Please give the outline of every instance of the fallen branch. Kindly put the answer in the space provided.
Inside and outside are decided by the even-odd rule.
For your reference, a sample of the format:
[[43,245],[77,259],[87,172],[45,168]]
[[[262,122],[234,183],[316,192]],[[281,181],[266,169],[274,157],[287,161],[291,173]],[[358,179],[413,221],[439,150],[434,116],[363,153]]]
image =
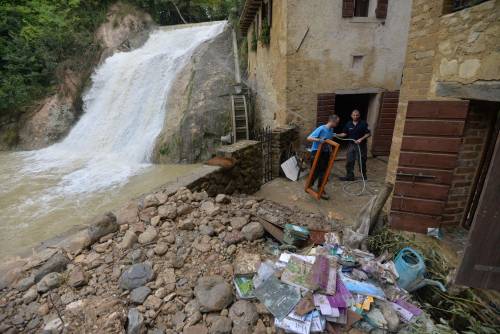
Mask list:
[[176,10],[179,16],[185,25],[186,24],[188,23],[184,18],[181,13],[178,7],[175,3],[175,2],[171,0],[170,2],[172,3]]

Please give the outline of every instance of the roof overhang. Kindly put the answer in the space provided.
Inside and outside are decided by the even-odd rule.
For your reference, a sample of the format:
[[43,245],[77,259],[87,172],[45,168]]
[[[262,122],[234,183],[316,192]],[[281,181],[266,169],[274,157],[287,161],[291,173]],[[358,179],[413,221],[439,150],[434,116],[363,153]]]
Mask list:
[[239,22],[239,28],[242,34],[245,36],[257,12],[261,6],[262,2],[262,0],[246,0],[245,4],[242,11]]

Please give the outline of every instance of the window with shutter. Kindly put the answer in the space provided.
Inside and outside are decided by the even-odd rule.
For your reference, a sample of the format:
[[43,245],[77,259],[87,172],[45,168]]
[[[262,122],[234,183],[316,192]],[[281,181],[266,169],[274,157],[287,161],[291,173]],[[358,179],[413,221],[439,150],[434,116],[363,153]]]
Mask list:
[[377,7],[375,12],[376,16],[376,18],[383,19],[385,19],[387,16],[388,4],[388,0],[378,0],[377,3]]
[[355,1],[353,0],[343,0],[342,13],[342,17],[346,18],[353,17],[354,15],[354,9]]

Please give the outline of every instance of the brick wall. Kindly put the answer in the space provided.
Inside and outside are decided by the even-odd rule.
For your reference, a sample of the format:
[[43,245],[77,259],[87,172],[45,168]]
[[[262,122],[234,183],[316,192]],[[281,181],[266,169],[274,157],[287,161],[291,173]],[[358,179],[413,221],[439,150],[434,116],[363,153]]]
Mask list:
[[444,211],[443,218],[443,223],[447,225],[457,225],[462,223],[474,182],[486,145],[489,130],[493,124],[491,115],[479,105],[472,103],[466,120],[463,143],[458,156],[458,165],[455,169],[453,179]]

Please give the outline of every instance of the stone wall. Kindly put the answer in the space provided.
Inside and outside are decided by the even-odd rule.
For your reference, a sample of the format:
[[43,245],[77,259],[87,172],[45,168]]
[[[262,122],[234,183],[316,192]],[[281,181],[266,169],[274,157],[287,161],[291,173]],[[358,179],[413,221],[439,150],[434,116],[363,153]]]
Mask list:
[[214,196],[218,194],[228,194],[239,193],[252,194],[259,190],[262,183],[263,176],[262,161],[262,151],[260,141],[244,140],[231,145],[223,146],[218,149],[216,158],[211,160],[223,166],[210,173],[201,177],[186,185],[190,189],[194,191],[205,190],[210,196]]
[[[457,98],[476,98],[483,99],[484,95],[480,96],[470,96],[470,92],[484,92],[493,85],[500,82],[500,74],[499,53],[500,41],[498,37],[500,33],[500,2],[493,0],[449,14],[443,15],[444,0],[414,0],[409,35],[407,52],[397,116],[388,167],[387,181],[394,183],[399,158],[406,115],[407,101],[412,100],[423,100],[430,99],[439,100]],[[455,87],[454,92],[450,92],[451,87]]]
[[256,122],[256,127],[275,126],[278,115],[283,115],[286,111],[286,47],[287,43],[286,34],[286,1],[273,1],[271,34],[270,45],[266,46],[258,41],[256,50],[252,50],[252,42],[256,30],[258,39],[260,33],[261,21],[261,14],[259,10],[254,20],[247,32],[248,50],[248,84],[255,94]]

